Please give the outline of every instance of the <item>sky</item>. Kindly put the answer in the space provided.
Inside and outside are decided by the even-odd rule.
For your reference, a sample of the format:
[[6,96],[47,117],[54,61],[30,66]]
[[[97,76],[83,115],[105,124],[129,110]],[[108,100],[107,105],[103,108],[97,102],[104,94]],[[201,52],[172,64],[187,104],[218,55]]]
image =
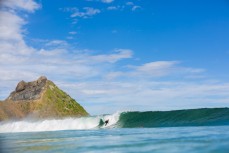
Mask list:
[[144,111],[167,110],[213,107],[229,107],[229,1],[225,0],[172,0],[54,0],[0,0],[0,99],[4,100],[15,88],[19,81],[33,81],[42,75],[46,76],[83,106],[92,115],[117,112],[118,111]]

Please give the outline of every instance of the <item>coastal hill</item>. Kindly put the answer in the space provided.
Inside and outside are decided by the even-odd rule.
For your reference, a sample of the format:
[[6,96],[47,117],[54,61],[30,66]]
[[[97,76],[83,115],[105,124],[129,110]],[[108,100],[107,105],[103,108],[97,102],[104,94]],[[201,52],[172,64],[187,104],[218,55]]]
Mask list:
[[57,118],[77,116],[77,117],[89,115],[84,108],[73,99],[66,93],[57,87],[52,81],[48,80],[45,76],[41,76],[39,79],[31,82],[20,81],[16,87],[15,91],[12,92],[6,100],[0,102],[0,121],[4,120],[13,119],[21,119],[26,117],[41,118]]

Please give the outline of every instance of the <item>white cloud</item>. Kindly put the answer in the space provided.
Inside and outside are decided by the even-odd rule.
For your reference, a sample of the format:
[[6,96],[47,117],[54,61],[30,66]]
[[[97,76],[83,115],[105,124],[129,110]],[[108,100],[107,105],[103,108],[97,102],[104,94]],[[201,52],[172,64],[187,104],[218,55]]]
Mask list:
[[33,12],[37,9],[38,9],[42,6],[40,5],[34,1],[32,0],[1,0],[1,4],[2,6],[17,10],[22,10],[26,11]]
[[136,5],[132,2],[126,2],[126,4],[124,5],[110,6],[107,7],[107,10],[111,11],[112,10],[118,10],[131,9],[131,11],[136,11],[137,9],[141,9],[142,7],[138,5]]
[[86,18],[100,13],[101,11],[99,9],[95,9],[91,7],[84,7],[83,9],[86,11],[82,12],[77,9],[76,9],[72,15],[70,16],[74,18],[75,17],[79,17]]
[[66,47],[68,46],[68,43],[65,41],[61,40],[53,40],[48,42],[44,45],[51,47],[49,46],[58,48],[63,47],[61,48]]
[[40,54],[38,55],[45,56],[50,56],[54,57],[52,56],[62,55],[68,52],[65,51],[67,50],[61,49],[49,50],[49,51],[42,49],[36,53]]
[[114,72],[110,72],[104,77],[108,80],[113,80],[121,76],[121,77],[128,76],[128,74],[124,72],[116,71]]
[[100,55],[90,56],[90,59],[94,60],[92,61],[101,62],[105,62],[114,63],[122,59],[131,58],[132,56],[132,51],[129,49],[116,49],[114,54],[106,55]]
[[15,2],[11,0],[7,1],[3,0],[1,6],[6,9],[4,9],[0,10],[0,20],[3,22],[0,22],[0,45],[2,57],[7,56],[11,56],[7,54],[19,55],[32,54],[30,53],[34,51],[34,49],[26,45],[26,44],[23,37],[26,30],[22,28],[26,23],[27,22],[14,11],[10,10],[13,9],[24,9],[31,12],[37,9],[38,8],[38,4],[36,5],[31,1],[20,0],[16,1]]
[[121,11],[125,9],[125,5],[118,5],[114,6],[108,6],[107,9],[109,11],[120,10]]
[[136,67],[136,70],[141,73],[144,73],[149,74],[153,76],[162,76],[168,74],[174,67],[178,62],[176,61],[156,61],[158,62],[153,62],[147,63],[141,66]]
[[136,11],[137,9],[141,9],[142,7],[138,5],[136,5],[132,2],[128,1],[130,2],[126,2],[127,7],[130,8],[131,8],[132,11]]
[[0,39],[3,40],[22,40],[22,32],[21,25],[22,27],[25,23],[24,19],[23,19],[20,17],[11,12],[4,11],[0,11],[0,20],[5,22],[1,22],[0,25]]
[[166,77],[178,77],[182,76],[183,78],[190,79],[204,78],[203,72],[205,72],[205,70],[204,69],[200,69],[194,68],[184,67],[180,66],[180,62],[176,61],[157,61],[153,62],[145,63],[142,65],[137,66],[135,65],[129,65],[125,67],[129,69],[125,71],[114,71],[107,73],[108,74],[104,77],[109,80],[113,80],[119,78],[123,78],[148,79]]
[[136,10],[141,8],[141,6],[138,6],[136,5],[132,7],[132,11],[136,11]]
[[134,68],[135,71],[134,75],[142,75],[150,77],[157,77],[170,75],[180,75],[184,77],[189,78],[202,75],[203,78],[203,73],[206,70],[197,68],[183,67],[181,66],[179,61],[157,61],[155,62],[146,63],[140,66],[129,66],[133,68]]

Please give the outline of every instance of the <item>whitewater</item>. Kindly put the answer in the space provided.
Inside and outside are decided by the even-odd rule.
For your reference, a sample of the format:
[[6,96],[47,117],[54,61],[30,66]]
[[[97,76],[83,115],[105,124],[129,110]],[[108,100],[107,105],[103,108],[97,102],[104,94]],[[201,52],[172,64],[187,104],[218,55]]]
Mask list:
[[[110,115],[104,115],[94,116],[75,118],[55,119],[38,120],[30,119],[26,119],[18,121],[9,121],[0,123],[0,133],[24,132],[32,132],[51,131],[72,130],[80,130],[93,129],[104,128],[108,128],[114,125],[118,122],[120,114],[122,113],[118,112]],[[100,123],[103,122],[109,119],[109,123],[105,126],[105,125]]]

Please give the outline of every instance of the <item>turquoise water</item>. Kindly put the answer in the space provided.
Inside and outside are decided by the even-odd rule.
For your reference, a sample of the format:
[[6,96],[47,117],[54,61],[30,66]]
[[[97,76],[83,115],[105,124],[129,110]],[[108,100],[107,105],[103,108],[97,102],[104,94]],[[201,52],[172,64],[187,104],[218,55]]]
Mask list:
[[116,128],[106,129],[84,130],[71,130],[61,131],[39,132],[31,132],[9,133],[0,133],[1,153],[51,153],[57,152],[80,153],[102,153],[100,152],[109,153],[138,153],[140,152],[159,153],[163,152],[168,153],[186,152],[201,153],[229,153],[229,126],[201,126],[196,127],[171,127],[149,128]]

